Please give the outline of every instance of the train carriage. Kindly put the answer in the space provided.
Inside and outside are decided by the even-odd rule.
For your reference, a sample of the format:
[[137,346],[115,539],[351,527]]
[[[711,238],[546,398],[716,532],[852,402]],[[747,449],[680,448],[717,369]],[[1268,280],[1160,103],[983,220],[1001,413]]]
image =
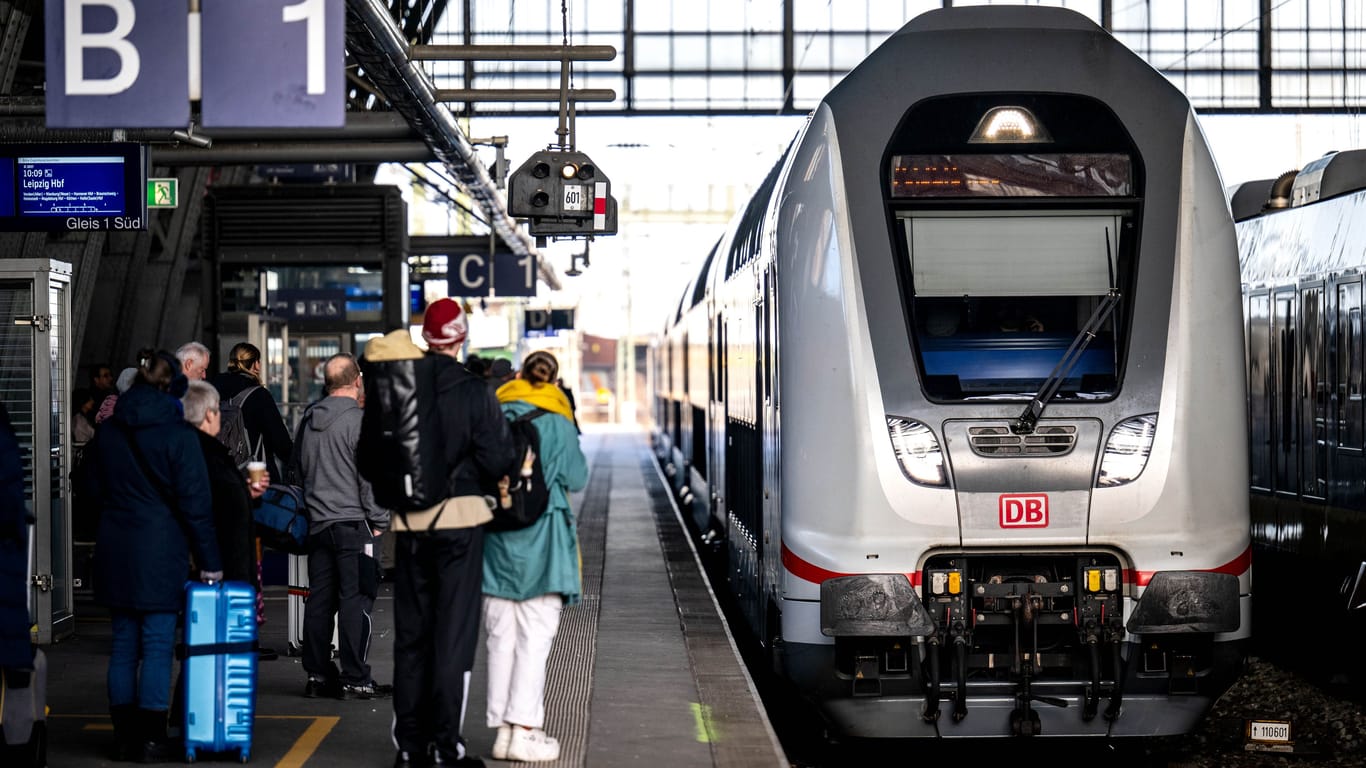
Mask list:
[[1250,629],[1251,575],[1243,354],[1237,250],[1229,208],[1190,103],[1167,80],[1084,16],[1039,6],[932,10],[895,33],[829,93],[719,241],[673,315],[655,355],[657,443],[699,532],[718,541],[732,595],[779,669],[846,735],[879,737],[1154,736],[1189,732],[1236,677]]
[[1366,271],[1366,149],[1328,154],[1280,177],[1240,184],[1231,200],[1238,233],[1246,325],[1252,531],[1259,576],[1258,613],[1273,616],[1290,604],[1314,629],[1311,635],[1335,639],[1306,646],[1304,622],[1272,620],[1261,625],[1258,646],[1303,670],[1366,678],[1361,643],[1366,637],[1366,410],[1363,406],[1362,276]]

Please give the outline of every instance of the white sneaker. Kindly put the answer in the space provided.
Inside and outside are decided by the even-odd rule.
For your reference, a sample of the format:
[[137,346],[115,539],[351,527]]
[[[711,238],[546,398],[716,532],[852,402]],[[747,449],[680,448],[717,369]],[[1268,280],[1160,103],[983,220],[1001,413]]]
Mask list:
[[500,760],[506,760],[508,757],[508,749],[512,734],[512,726],[505,723],[499,726],[497,730],[497,735],[490,755],[495,759]]
[[543,730],[538,728],[529,730],[518,727],[513,727],[507,751],[507,760],[517,762],[531,762],[552,761],[558,759],[561,747],[556,739],[545,734]]

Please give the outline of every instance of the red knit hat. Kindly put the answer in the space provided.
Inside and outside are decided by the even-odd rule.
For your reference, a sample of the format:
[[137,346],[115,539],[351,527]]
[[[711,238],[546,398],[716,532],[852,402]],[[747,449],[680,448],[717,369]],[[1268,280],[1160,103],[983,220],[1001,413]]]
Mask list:
[[449,298],[442,298],[430,304],[427,308],[424,319],[422,336],[428,345],[442,347],[463,344],[467,335],[467,323],[465,314],[457,302]]

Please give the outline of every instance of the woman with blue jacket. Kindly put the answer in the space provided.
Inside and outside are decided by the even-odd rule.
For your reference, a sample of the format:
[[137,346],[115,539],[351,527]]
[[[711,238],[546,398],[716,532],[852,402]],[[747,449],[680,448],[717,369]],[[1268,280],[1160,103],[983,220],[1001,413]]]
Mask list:
[[175,358],[162,352],[143,359],[134,385],[118,398],[113,415],[101,425],[89,474],[92,496],[101,500],[96,552],[96,596],[109,607],[112,633],[107,689],[117,745],[115,758],[150,762],[180,761],[184,755],[165,740],[178,615],[184,604],[184,588],[191,565],[191,551],[202,580],[221,580],[223,568],[214,528],[211,495],[205,461],[194,428],[185,423],[178,398],[188,386]]
[[550,494],[547,511],[533,524],[520,530],[490,532],[485,536],[483,567],[483,616],[488,664],[487,724],[499,730],[491,755],[496,759],[523,762],[556,760],[560,754],[558,741],[544,733],[544,693],[547,661],[563,606],[578,603],[581,593],[580,555],[574,518],[567,495],[586,486],[588,471],[568,400],[556,382],[559,366],[553,355],[539,350],[525,358],[521,376],[496,390],[506,417],[512,419],[538,408],[547,411],[531,419],[538,432],[541,464]]

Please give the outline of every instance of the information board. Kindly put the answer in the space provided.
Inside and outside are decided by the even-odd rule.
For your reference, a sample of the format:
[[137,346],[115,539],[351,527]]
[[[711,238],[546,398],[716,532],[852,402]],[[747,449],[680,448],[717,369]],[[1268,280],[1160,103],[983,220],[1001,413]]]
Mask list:
[[147,153],[143,145],[124,143],[96,144],[0,144],[0,231],[143,230],[147,229],[146,182],[148,171]]

